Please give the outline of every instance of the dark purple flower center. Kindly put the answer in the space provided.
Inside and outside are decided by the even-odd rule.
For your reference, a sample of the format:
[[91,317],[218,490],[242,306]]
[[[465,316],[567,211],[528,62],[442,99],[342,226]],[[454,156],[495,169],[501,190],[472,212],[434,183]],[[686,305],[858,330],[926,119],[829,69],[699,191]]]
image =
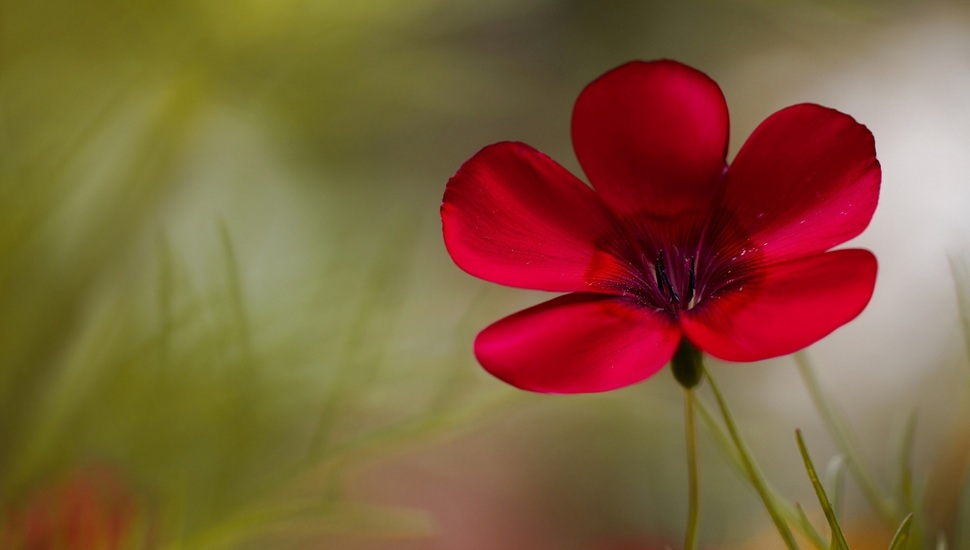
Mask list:
[[[617,265],[608,260],[590,265],[590,273],[601,275],[590,280],[589,284],[626,297],[640,306],[677,317],[680,312],[696,308],[721,296],[757,287],[764,255],[760,248],[727,212],[717,211],[717,225],[707,222],[707,212],[688,212],[679,214],[678,219],[646,215],[625,219],[599,241],[599,246],[605,257],[620,260]],[[609,278],[601,276],[611,264],[615,270]]]

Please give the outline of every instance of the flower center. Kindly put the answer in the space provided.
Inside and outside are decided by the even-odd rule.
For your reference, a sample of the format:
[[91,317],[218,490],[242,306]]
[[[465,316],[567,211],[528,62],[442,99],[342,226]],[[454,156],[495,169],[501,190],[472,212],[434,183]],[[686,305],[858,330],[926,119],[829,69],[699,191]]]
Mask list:
[[[677,270],[678,278],[687,280],[672,280],[673,273],[667,268],[664,251],[659,249],[658,257],[654,263],[655,279],[657,287],[661,294],[674,310],[689,309],[695,305],[693,301],[696,283],[696,261],[694,255],[683,260],[684,265]],[[679,295],[675,285],[680,288],[683,295]]]

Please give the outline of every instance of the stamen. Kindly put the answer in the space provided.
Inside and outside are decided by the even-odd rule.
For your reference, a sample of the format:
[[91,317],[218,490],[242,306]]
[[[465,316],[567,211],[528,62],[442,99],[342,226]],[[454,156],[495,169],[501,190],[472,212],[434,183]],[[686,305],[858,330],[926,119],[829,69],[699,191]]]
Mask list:
[[686,300],[689,304],[693,300],[695,288],[696,281],[695,272],[695,257],[691,257],[689,260],[688,285],[686,296]]
[[663,250],[660,250],[658,257],[655,263],[655,269],[658,286],[662,294],[674,303],[679,303],[680,300],[673,288],[666,272]]
[[663,296],[666,297],[667,293],[667,286],[665,268],[662,249],[660,251],[658,257],[656,260],[654,265],[655,269],[655,276],[658,288]]

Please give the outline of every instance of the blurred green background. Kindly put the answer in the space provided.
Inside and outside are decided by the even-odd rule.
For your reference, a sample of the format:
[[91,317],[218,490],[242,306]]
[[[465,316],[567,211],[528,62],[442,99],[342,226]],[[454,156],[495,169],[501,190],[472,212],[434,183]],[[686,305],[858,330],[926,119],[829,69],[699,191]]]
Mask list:
[[[568,138],[571,105],[584,84],[630,59],[674,58],[706,72],[721,84],[732,112],[732,153],[760,121],[781,107],[808,100],[849,112],[874,132],[885,176],[879,212],[857,244],[875,250],[882,271],[874,300],[863,316],[812,349],[823,383],[857,430],[863,453],[890,485],[886,435],[918,408],[915,469],[932,525],[955,537],[970,430],[966,408],[970,379],[950,265],[961,274],[970,227],[970,11],[964,2],[788,1],[589,2],[577,0],[143,1],[0,0],[0,512],[1,544],[25,544],[25,517],[55,532],[62,501],[103,506],[124,526],[93,537],[94,546],[189,548],[652,548],[679,542],[687,511],[680,391],[666,372],[636,387],[598,396],[554,397],[520,393],[490,378],[474,363],[470,342],[485,324],[547,296],[486,284],[459,272],[442,248],[438,208],[446,180],[479,148],[502,139],[528,142],[580,175]],[[765,472],[784,494],[817,509],[790,433],[801,426],[820,465],[836,453],[789,359],[750,365],[714,364]],[[722,547],[775,547],[766,514],[702,432],[703,538]],[[861,541],[889,537],[851,488],[844,517]],[[49,547],[78,547],[60,530]],[[934,472],[958,483],[934,484]]]

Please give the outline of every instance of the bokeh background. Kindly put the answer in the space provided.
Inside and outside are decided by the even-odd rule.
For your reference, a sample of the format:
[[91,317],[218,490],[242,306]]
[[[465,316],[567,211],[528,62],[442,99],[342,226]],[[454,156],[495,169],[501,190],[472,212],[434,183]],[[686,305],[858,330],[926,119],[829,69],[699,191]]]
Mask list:
[[[958,289],[966,289],[970,223],[970,6],[958,1],[766,0],[595,3],[578,0],[239,0],[118,1],[0,0],[0,546],[40,548],[493,548],[640,549],[679,545],[687,512],[681,392],[666,371],[638,386],[593,396],[544,396],[521,393],[489,377],[473,361],[470,342],[485,324],[548,296],[488,285],[454,267],[441,242],[438,209],[446,180],[479,148],[504,139],[528,142],[580,175],[568,138],[571,104],[585,83],[629,59],[675,58],[710,74],[723,88],[732,114],[732,154],[760,121],[782,107],[807,100],[846,111],[873,130],[884,175],[880,206],[868,231],[851,244],[874,250],[881,270],[872,304],[858,319],[810,349],[822,385],[847,418],[878,483],[893,491],[898,432],[917,411],[912,477],[930,541],[938,532],[969,549],[970,498],[961,497],[970,439],[970,378]],[[822,469],[837,453],[790,358],[755,364],[711,364],[766,475],[782,494],[822,518],[795,446],[792,430],[799,426]],[[781,545],[759,503],[702,428],[702,539],[713,548],[773,548]],[[879,522],[849,478],[842,520],[859,548],[888,541],[893,529]]]

